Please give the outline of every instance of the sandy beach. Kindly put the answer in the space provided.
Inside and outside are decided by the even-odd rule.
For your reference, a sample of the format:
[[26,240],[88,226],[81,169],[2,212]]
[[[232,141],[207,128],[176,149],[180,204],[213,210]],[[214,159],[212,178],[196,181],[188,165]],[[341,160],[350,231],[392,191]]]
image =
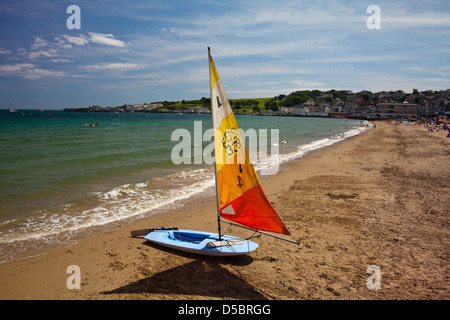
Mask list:
[[[321,150],[287,165],[276,175],[262,179],[263,188],[294,238],[302,241],[299,246],[265,236],[256,236],[251,239],[259,243],[259,248],[251,254],[234,258],[222,258],[204,257],[181,253],[149,244],[142,239],[129,237],[131,230],[153,227],[175,227],[216,232],[216,212],[214,199],[187,206],[182,210],[140,221],[131,225],[123,225],[120,229],[83,240],[74,246],[36,257],[0,265],[0,299],[148,299],[152,300],[201,299],[258,299],[281,300],[327,299],[450,299],[449,261],[450,235],[449,220],[450,196],[450,140],[443,131],[428,133],[425,127],[404,126],[400,124],[377,122],[376,129],[372,128],[363,134]],[[79,266],[81,274],[81,289],[68,290],[67,281],[70,275],[67,270],[70,265]],[[367,283],[374,266],[379,270],[379,288],[369,289]],[[226,233],[249,238],[253,232],[232,227]]]

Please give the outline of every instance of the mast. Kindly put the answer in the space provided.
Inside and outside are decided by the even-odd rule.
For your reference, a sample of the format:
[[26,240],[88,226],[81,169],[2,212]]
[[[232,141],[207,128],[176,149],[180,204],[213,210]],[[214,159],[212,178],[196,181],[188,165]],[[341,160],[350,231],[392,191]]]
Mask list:
[[[221,226],[220,221],[221,223],[220,208],[219,191],[218,184],[217,171],[216,160],[214,160],[214,171],[215,177],[216,195],[217,215],[218,229],[219,241],[221,241]],[[212,82],[211,71],[211,62],[210,47],[208,47],[208,63],[209,75],[210,97],[211,110],[212,120],[212,126],[213,130],[215,130],[214,125],[214,114],[212,91],[212,85],[211,80]],[[216,154],[216,150],[214,149],[214,150]],[[213,158],[216,159],[216,157]]]

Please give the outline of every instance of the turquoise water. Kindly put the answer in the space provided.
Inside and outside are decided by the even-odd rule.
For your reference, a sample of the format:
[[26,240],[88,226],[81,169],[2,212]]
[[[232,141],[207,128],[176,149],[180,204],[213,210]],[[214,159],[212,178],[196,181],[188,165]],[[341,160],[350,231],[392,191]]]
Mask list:
[[[203,132],[211,127],[211,115],[114,113],[76,113],[56,111],[22,110],[13,114],[7,110],[0,110],[0,263],[40,253],[54,247],[72,243],[78,238],[120,223],[181,207],[185,202],[212,195],[214,191],[214,177],[211,165],[194,164],[194,159],[202,159],[202,150],[212,142],[203,140],[200,152],[192,138],[192,156],[189,164],[175,165],[171,158],[172,149],[180,142],[171,140],[174,130],[182,128],[194,133],[194,123],[201,124]],[[280,163],[303,156],[308,152],[331,144],[361,132],[358,121],[335,119],[280,117],[236,116],[241,129],[268,129],[268,144],[275,144],[270,139],[270,129],[279,129],[279,141]],[[100,127],[86,127],[87,123],[99,123]],[[269,154],[272,146],[267,146]]]

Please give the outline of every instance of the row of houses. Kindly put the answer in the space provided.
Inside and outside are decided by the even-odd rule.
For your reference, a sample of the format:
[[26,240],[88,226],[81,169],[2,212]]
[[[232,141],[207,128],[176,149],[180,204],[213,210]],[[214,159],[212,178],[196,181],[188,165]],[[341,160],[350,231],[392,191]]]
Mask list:
[[420,92],[414,88],[412,93],[406,93],[400,90],[396,91],[384,91],[373,93],[369,91],[362,91],[358,93],[354,93],[348,90],[322,92],[304,103],[290,107],[282,106],[277,113],[281,115],[290,115],[305,116],[318,114],[328,116],[349,116],[374,118],[387,117],[450,115],[450,89],[438,91],[429,90]]
[[183,113],[187,113],[202,114],[207,114],[211,113],[210,109],[200,106],[196,106],[194,107],[190,107],[186,109],[183,110]]
[[368,106],[358,106],[350,103],[342,104],[317,103],[311,100],[307,102],[293,107],[280,107],[278,114],[283,115],[308,116],[329,116],[346,117],[350,116],[362,118],[379,118],[402,117],[427,116],[446,115],[450,115],[450,101],[443,105],[420,104],[410,103],[406,101],[402,103],[396,102],[383,102]]
[[125,110],[128,112],[147,112],[163,107],[163,104],[161,103],[152,103],[148,104],[144,104],[126,105],[126,106]]

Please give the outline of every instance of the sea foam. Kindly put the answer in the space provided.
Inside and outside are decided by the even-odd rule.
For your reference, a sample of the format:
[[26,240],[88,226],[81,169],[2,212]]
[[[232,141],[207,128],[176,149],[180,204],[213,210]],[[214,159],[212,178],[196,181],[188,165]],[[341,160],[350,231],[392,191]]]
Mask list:
[[[214,185],[215,181],[213,167],[183,170],[161,177],[155,177],[147,181],[130,184],[124,184],[103,192],[93,192],[85,199],[79,203],[66,203],[56,207],[44,210],[38,215],[32,216],[20,221],[8,221],[3,224],[11,224],[13,228],[0,231],[0,252],[4,261],[13,259],[14,255],[11,250],[21,251],[21,243],[34,243],[40,246],[50,243],[55,244],[59,243],[66,244],[80,234],[89,234],[88,230],[95,232],[104,229],[105,225],[138,218],[149,217],[154,214],[165,210],[169,211],[182,206],[186,201],[205,194],[213,195],[215,191]],[[255,161],[255,169],[262,170],[273,164],[274,161],[278,161],[278,165],[300,158],[314,151],[334,144],[359,134],[369,127],[355,127],[342,133],[297,146],[294,150],[285,154],[272,155],[261,162]],[[287,144],[282,140],[283,145]]]

